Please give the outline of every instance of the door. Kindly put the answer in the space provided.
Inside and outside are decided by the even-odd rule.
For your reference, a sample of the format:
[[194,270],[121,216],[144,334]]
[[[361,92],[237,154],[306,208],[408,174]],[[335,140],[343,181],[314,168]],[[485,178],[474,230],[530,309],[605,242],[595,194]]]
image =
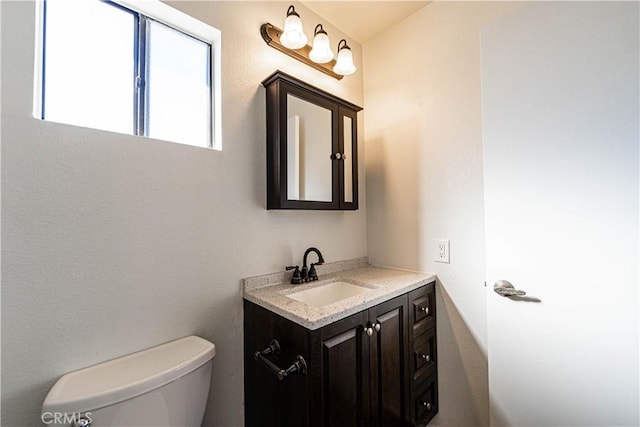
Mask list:
[[368,346],[363,345],[366,341],[364,329],[367,315],[366,311],[351,316],[322,328],[321,332],[322,356],[322,417],[324,426],[368,426],[369,391]]
[[338,186],[340,186],[339,199],[340,209],[349,210],[354,210],[358,208],[358,171],[357,148],[357,112],[358,111],[340,106],[338,112],[338,131],[339,135],[338,152],[342,153],[339,163],[340,167],[339,172]]
[[[531,426],[587,426],[639,425],[639,384],[638,163],[638,75],[638,3],[586,2],[544,2],[528,5],[482,29],[482,76],[487,283],[489,387],[492,425]],[[493,291],[493,283],[504,279],[528,293],[524,297],[503,297]]]
[[371,398],[371,409],[372,425],[383,426],[403,426],[408,418],[406,411],[406,404],[409,395],[408,372],[408,365],[404,362],[408,360],[407,297],[404,295],[369,309],[369,321],[373,331],[369,342]]

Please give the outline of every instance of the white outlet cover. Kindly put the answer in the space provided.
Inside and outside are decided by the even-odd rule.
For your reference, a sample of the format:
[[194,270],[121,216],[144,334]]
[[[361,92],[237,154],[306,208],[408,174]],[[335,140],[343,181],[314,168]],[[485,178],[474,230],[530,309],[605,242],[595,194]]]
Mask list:
[[446,263],[450,263],[450,240],[436,239],[434,240],[435,258],[435,262]]

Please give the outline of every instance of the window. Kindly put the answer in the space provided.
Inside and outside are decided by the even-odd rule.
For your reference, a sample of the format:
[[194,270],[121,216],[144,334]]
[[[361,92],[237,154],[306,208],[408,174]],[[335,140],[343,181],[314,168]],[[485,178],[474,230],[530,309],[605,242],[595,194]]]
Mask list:
[[158,1],[118,2],[95,0],[44,0],[42,4],[40,28],[42,32],[36,102],[36,117],[46,120],[160,139],[203,147],[220,148],[220,32],[213,28]]

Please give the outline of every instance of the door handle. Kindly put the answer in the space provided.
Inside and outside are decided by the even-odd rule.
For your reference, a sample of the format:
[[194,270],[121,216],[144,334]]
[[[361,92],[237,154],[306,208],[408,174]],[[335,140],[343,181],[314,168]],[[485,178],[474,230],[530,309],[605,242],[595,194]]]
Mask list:
[[521,290],[517,290],[511,283],[505,280],[498,280],[494,285],[494,291],[500,295],[504,297],[517,296],[521,296],[526,295],[526,292]]

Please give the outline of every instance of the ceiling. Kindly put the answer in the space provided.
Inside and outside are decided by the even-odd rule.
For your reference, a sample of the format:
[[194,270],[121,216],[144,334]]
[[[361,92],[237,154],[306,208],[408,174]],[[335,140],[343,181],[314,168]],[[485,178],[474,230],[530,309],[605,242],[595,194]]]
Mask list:
[[301,0],[303,4],[310,9],[361,44],[366,42],[393,25],[427,5],[431,1],[327,1]]

